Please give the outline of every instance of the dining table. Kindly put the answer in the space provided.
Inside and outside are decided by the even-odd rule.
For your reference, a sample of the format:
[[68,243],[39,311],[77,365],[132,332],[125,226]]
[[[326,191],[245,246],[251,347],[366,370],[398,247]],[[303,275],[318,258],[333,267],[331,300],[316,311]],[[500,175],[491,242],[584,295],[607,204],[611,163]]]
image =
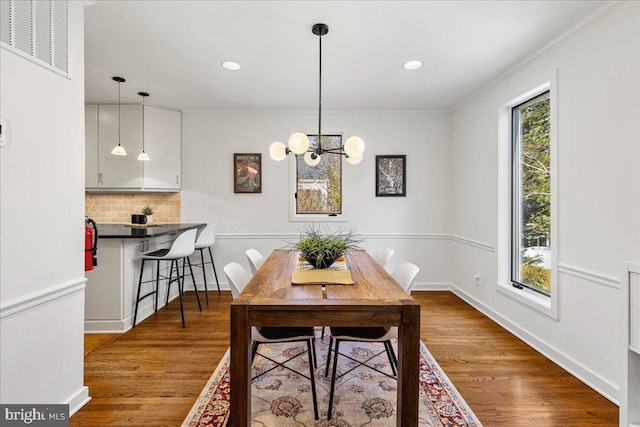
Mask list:
[[420,306],[365,250],[351,250],[344,256],[344,264],[350,275],[352,284],[315,283],[297,284],[292,283],[292,275],[302,264],[297,251],[280,249],[273,251],[237,298],[231,303],[230,388],[230,425],[242,427],[251,425],[251,326],[398,326],[397,411],[397,427],[417,426],[419,397]]

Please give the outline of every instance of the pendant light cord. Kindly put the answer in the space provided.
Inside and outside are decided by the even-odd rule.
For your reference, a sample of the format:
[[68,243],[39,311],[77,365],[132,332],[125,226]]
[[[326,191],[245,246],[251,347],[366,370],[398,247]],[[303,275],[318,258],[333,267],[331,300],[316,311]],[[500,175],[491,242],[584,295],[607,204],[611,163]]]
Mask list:
[[118,144],[120,147],[121,143],[121,97],[120,92],[121,82],[118,82],[118,132],[119,130],[118,139]]

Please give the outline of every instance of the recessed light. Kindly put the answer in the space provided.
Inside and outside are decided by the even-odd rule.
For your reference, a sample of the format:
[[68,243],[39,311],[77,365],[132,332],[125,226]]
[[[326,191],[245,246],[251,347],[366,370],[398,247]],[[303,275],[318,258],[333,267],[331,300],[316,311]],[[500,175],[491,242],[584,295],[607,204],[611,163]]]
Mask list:
[[406,62],[402,67],[408,70],[415,70],[420,68],[423,64],[421,61],[417,60],[413,60]]
[[221,63],[221,65],[222,67],[228,70],[235,71],[240,69],[241,67],[242,66],[238,63],[233,61],[225,61]]

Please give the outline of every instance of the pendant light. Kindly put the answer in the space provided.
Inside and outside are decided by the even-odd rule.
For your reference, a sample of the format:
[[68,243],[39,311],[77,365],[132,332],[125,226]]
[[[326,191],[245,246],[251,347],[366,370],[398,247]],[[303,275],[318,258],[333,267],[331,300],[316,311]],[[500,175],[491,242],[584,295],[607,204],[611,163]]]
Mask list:
[[145,151],[144,127],[144,123],[145,111],[144,107],[145,103],[145,97],[149,96],[149,93],[143,92],[138,92],[138,93],[142,98],[142,141],[143,145],[142,147],[142,151],[137,158],[137,160],[142,161],[149,161],[150,159],[148,155]]
[[120,126],[121,116],[120,87],[122,83],[126,81],[124,78],[115,76],[117,77],[111,77],[114,81],[118,82],[118,145],[113,148],[110,154],[121,156],[127,156],[126,150],[122,147],[121,142],[121,130]]
[[318,108],[318,136],[315,148],[309,148],[310,145],[308,137],[305,133],[299,132],[294,133],[288,140],[288,147],[281,142],[275,142],[271,144],[269,151],[272,159],[278,161],[285,159],[288,154],[292,152],[297,155],[304,155],[304,162],[310,166],[315,166],[320,163],[322,154],[331,154],[344,155],[348,163],[353,164],[357,164],[362,161],[365,148],[365,143],[360,137],[354,136],[347,139],[344,145],[338,148],[324,149],[321,144],[322,140],[321,121],[322,91],[322,36],[326,35],[329,30],[326,24],[319,23],[312,26],[312,33],[319,37],[319,85]]

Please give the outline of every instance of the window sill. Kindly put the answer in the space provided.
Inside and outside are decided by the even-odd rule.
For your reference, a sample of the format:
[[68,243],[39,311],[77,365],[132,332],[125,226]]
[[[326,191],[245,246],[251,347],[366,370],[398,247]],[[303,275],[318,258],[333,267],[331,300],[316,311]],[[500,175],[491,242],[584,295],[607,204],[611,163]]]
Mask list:
[[557,308],[552,304],[551,297],[548,297],[526,288],[520,289],[513,287],[510,283],[506,284],[500,283],[497,286],[497,291],[553,319],[558,320]]
[[291,213],[289,220],[291,222],[349,222],[345,215],[340,214],[333,216],[326,214],[297,214]]

